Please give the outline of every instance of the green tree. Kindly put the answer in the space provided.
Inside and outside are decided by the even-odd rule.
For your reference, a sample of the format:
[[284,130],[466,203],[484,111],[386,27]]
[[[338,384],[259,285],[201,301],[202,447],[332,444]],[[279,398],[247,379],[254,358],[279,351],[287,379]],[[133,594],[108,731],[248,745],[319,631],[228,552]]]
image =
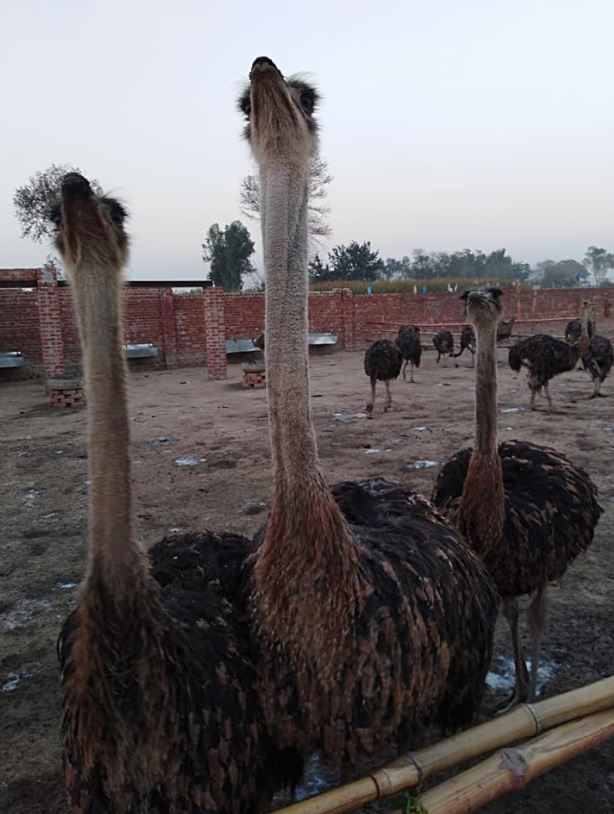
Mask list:
[[614,268],[614,254],[609,253],[605,249],[594,246],[589,246],[585,254],[584,263],[585,267],[593,274],[596,284],[600,287],[606,279],[609,270]]
[[[317,155],[311,163],[309,182],[308,228],[310,237],[316,241],[330,236],[331,230],[327,220],[330,211],[326,201],[329,185],[333,179],[329,172],[327,162]],[[247,175],[241,182],[239,202],[244,215],[252,219],[260,219],[260,196],[259,179],[257,175]]]
[[387,258],[381,275],[386,279],[397,279],[410,277],[412,272],[410,259],[406,255],[400,260],[393,258]]
[[209,278],[218,286],[230,291],[240,289],[245,275],[253,275],[255,270],[250,261],[251,256],[255,250],[254,244],[246,227],[239,221],[235,221],[221,230],[217,223],[213,224],[208,231],[205,241],[202,245],[203,253],[203,260],[210,263]]
[[370,281],[380,279],[384,268],[384,264],[377,251],[371,251],[370,241],[359,244],[354,240],[347,246],[341,245],[333,248],[329,256],[329,261],[333,280],[365,280]]
[[[25,185],[17,188],[14,194],[13,199],[15,214],[20,224],[22,237],[41,243],[43,239],[52,236],[52,226],[49,220],[49,212],[53,205],[58,201],[61,183],[64,175],[70,172],[82,173],[79,169],[69,164],[57,165],[53,164],[45,170],[36,172]],[[90,183],[96,194],[101,194],[102,190],[98,181],[90,179]]]
[[315,282],[323,282],[333,279],[329,265],[323,263],[318,254],[316,253],[313,259],[308,264],[310,279]]
[[556,287],[574,287],[578,285],[578,280],[583,281],[588,278],[588,271],[582,264],[575,260],[571,259],[559,261],[547,260],[539,262],[536,267],[534,276],[543,288]]

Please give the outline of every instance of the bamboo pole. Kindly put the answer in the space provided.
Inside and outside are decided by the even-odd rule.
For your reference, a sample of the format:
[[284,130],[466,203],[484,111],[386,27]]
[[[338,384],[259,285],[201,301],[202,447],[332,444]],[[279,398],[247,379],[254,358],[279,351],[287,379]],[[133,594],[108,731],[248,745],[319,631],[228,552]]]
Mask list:
[[[510,792],[520,790],[537,777],[585,752],[614,736],[614,709],[608,709],[558,727],[517,747],[503,749],[483,762],[430,790],[420,795],[419,802],[426,814],[469,814],[484,805]],[[398,809],[391,814],[403,814],[403,809]]]
[[475,757],[536,735],[559,724],[597,712],[614,707],[614,675],[586,686],[533,704],[524,704],[508,713],[413,753],[409,753],[357,780],[278,810],[276,814],[340,814],[417,784],[436,773],[453,767]]

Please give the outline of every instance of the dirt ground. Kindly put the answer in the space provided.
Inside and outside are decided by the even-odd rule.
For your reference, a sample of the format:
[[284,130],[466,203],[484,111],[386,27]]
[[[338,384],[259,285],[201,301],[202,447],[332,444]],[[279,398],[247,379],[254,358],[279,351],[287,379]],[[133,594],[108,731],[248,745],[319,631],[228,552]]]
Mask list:
[[[59,814],[65,812],[60,771],[56,639],[61,624],[72,604],[83,569],[86,541],[87,462],[84,436],[86,411],[49,408],[40,382],[0,383],[0,755],[0,811],[15,814]],[[231,365],[226,382],[209,382],[204,368],[132,374],[130,382],[135,494],[140,528],[146,543],[153,543],[170,530],[216,528],[251,534],[263,522],[270,481],[265,390],[243,390],[239,365]],[[614,672],[612,607],[614,584],[614,554],[612,548],[614,481],[611,464],[614,447],[613,399],[585,400],[593,388],[585,373],[578,371],[558,377],[550,387],[558,412],[527,412],[529,394],[523,374],[513,374],[504,362],[507,353],[500,351],[500,436],[555,445],[594,477],[605,510],[592,547],[571,566],[561,585],[550,588],[550,612],[543,654],[543,694],[550,695],[577,687]],[[368,383],[362,369],[362,352],[312,356],[312,402],[324,474],[329,481],[359,477],[384,476],[398,479],[429,496],[439,463],[472,439],[474,376],[467,359],[458,367],[437,368],[433,352],[425,354],[415,385],[398,381],[393,387],[394,409],[384,416],[380,393],[371,422],[363,416]],[[614,740],[535,781],[523,793],[507,797],[483,809],[488,814],[614,812]],[[506,626],[499,620],[492,683],[485,702],[486,715],[501,698],[511,649]],[[614,380],[608,380],[603,392],[614,392]],[[401,798],[386,804],[385,809],[403,804]]]

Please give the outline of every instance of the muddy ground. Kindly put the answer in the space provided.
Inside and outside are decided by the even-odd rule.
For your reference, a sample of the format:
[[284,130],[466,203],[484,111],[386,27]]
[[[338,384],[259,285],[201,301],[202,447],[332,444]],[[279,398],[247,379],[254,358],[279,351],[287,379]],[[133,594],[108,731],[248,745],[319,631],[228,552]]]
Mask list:
[[[55,643],[60,625],[72,605],[85,559],[87,476],[84,410],[60,410],[48,407],[40,382],[0,383],[0,755],[0,811],[14,814],[65,813],[58,743],[58,699]],[[265,391],[242,389],[239,365],[232,365],[226,382],[209,382],[204,368],[131,374],[130,383],[135,491],[140,530],[149,544],[173,529],[220,528],[252,534],[263,520],[270,484]],[[528,396],[524,375],[513,374],[503,362],[506,354],[500,350],[500,434],[503,439],[520,438],[554,445],[588,470],[598,486],[604,511],[593,546],[571,566],[561,585],[551,587],[549,620],[543,655],[543,694],[552,695],[614,673],[612,602],[614,583],[614,477],[611,464],[614,448],[614,399],[585,400],[593,389],[585,373],[577,371],[557,378],[550,386],[558,412],[527,412]],[[362,353],[337,353],[312,358],[312,402],[324,473],[329,481],[379,475],[395,478],[428,495],[440,463],[472,439],[473,373],[465,359],[460,367],[437,368],[433,353],[426,353],[415,385],[399,381],[393,386],[394,409],[384,416],[380,397],[371,422],[362,415],[368,385],[362,369]],[[533,782],[525,791],[482,809],[490,814],[614,812],[614,741]],[[499,623],[491,684],[485,704],[486,715],[502,697],[511,644],[504,624]],[[604,392],[614,392],[614,380],[607,381]],[[398,798],[385,808],[399,806]]]

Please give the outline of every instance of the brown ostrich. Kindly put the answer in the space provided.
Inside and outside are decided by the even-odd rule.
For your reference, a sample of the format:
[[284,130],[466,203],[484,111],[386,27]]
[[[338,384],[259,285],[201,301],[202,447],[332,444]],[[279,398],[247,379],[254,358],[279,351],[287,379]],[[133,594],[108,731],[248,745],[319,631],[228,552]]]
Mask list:
[[[460,530],[490,571],[502,599],[504,611],[511,628],[516,672],[515,701],[535,700],[540,651],[545,615],[546,589],[548,582],[561,578],[571,561],[591,543],[601,509],[597,502],[596,488],[587,474],[555,450],[522,441],[497,442],[497,390],[496,329],[501,310],[501,290],[490,288],[464,293],[466,313],[477,334],[475,446],[456,453],[443,467],[434,486],[433,501]],[[529,608],[529,622],[532,642],[530,682],[519,636],[517,596],[535,594]]]
[[[465,349],[469,350],[471,354],[471,363],[473,368],[475,361],[475,335],[471,325],[465,325],[461,331],[460,340],[460,349],[458,353],[452,355],[453,358],[457,359],[462,355]],[[458,367],[458,363],[455,361],[455,367]]]
[[478,707],[490,658],[496,603],[495,591],[480,561],[426,501],[400,485],[377,479],[343,483],[328,489],[321,474],[311,416],[307,352],[307,222],[309,165],[316,146],[315,91],[301,80],[284,78],[270,59],[262,57],[255,61],[240,106],[248,120],[246,135],[259,167],[266,280],[266,357],[273,474],[272,508],[253,559],[251,606],[262,649],[260,665],[261,698],[271,736],[280,747],[297,745],[303,753],[319,748],[334,764],[353,763],[362,755],[374,756],[424,723],[451,729],[469,723]]
[[444,357],[444,366],[447,366],[447,357],[453,355],[454,347],[454,341],[452,333],[447,330],[442,330],[433,336],[433,344],[437,352],[437,364],[439,364],[441,358]]
[[71,812],[129,814],[227,813],[248,814],[259,811],[269,802],[275,775],[284,769],[261,726],[249,629],[225,594],[220,581],[222,550],[231,558],[241,549],[244,559],[250,544],[236,535],[204,535],[172,538],[159,544],[149,558],[135,533],[130,481],[129,432],[121,307],[121,271],[127,257],[126,212],[115,199],[96,195],[85,178],[72,172],[63,179],[60,204],[52,218],[57,226],[57,245],[71,278],[81,338],[88,405],[88,455],[90,476],[89,545],[86,573],[75,608],[63,626],[58,644],[61,668],[63,756]]
[[392,403],[392,398],[390,388],[390,381],[397,378],[401,370],[403,359],[398,345],[386,339],[375,341],[366,351],[364,358],[364,371],[370,379],[371,388],[366,407],[367,416],[371,419],[375,398],[376,384],[377,380],[384,381],[386,389],[386,397],[384,412],[388,411]]
[[[584,370],[591,376],[594,386],[593,394],[588,398],[602,397],[601,386],[609,374],[614,362],[614,350],[611,342],[607,337],[596,334],[596,322],[594,312],[594,305],[592,302],[589,307],[588,328],[588,335],[590,339],[588,346],[580,358]],[[578,340],[581,334],[581,322],[578,318],[568,323],[565,335],[566,340],[571,343]]]
[[414,367],[418,368],[420,365],[422,351],[420,329],[417,325],[410,324],[400,326],[395,342],[401,353],[404,363],[402,370],[403,380],[406,381],[406,370],[409,363],[410,365],[410,382],[414,383]]
[[588,321],[589,303],[585,302],[582,308],[581,325],[581,335],[579,340],[572,345],[549,335],[537,334],[519,342],[510,348],[508,359],[510,367],[515,371],[520,371],[522,366],[528,367],[528,385],[531,392],[530,405],[531,411],[536,409],[535,402],[537,393],[543,388],[547,399],[549,411],[554,410],[548,388],[549,381],[555,376],[565,372],[573,371],[588,347],[589,343],[588,332]]

